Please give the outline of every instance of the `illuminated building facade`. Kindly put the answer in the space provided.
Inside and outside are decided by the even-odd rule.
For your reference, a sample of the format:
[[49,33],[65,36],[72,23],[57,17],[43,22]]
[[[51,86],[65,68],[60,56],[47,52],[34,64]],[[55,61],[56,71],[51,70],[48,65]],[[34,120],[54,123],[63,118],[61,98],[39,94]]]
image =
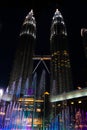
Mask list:
[[[25,93],[25,89],[26,83],[28,87],[31,86],[32,78],[33,61],[32,59],[34,51],[34,49],[36,38],[36,23],[35,19],[33,15],[33,12],[32,9],[26,17],[23,23],[20,34],[20,41],[19,46],[17,50],[15,58],[13,67],[12,72],[10,76],[9,90],[11,94],[17,91],[18,92],[19,90],[19,93],[23,95]],[[15,85],[15,89],[14,87]]]
[[51,57],[51,95],[57,95],[72,90],[73,86],[72,88],[72,82],[71,69],[69,56],[69,52],[67,38],[67,33],[66,28],[63,17],[58,9],[57,9],[54,15],[52,20],[51,31],[50,41]]
[[[9,105],[7,102],[7,107],[5,106],[0,108],[0,127],[4,126],[5,130],[11,128],[25,129],[32,130],[74,130],[81,127],[82,125],[82,121],[78,123],[77,116],[82,114],[83,121],[87,124],[87,120],[86,104],[87,88],[83,90],[72,91],[73,89],[71,71],[70,61],[69,56],[69,52],[67,38],[67,33],[66,28],[63,17],[58,9],[57,9],[54,15],[52,20],[51,31],[50,41],[51,57],[49,56],[39,56],[33,55],[34,51],[34,47],[36,39],[36,22],[34,17],[33,16],[33,11],[31,10],[24,20],[20,34],[20,42],[16,55],[13,68],[10,79],[9,85],[9,89],[7,89],[10,94],[9,94],[3,98],[2,99],[9,102]],[[40,64],[42,62],[47,72],[50,74],[49,70],[46,65],[44,61],[45,60],[50,60],[51,66],[50,65],[51,71],[50,79],[51,81],[51,86],[48,84],[51,88],[51,92],[50,95],[46,90],[46,81],[45,70],[43,69],[42,73],[39,80],[37,80],[37,75],[36,70]],[[33,71],[33,60],[39,60],[38,64],[37,65]],[[8,96],[11,94],[16,95],[16,99],[18,100],[13,100]],[[5,115],[5,118],[3,118],[2,119],[2,115]],[[86,120],[84,119],[84,115],[86,115]],[[87,129],[87,125],[82,126],[86,126],[86,130]],[[42,65],[41,68],[38,68],[42,70]],[[3,119],[5,119],[4,122],[3,124]],[[33,92],[35,89],[35,93],[33,93]],[[37,86],[37,81],[38,81],[38,85]],[[38,92],[36,92],[37,88]],[[51,97],[50,96],[51,93]]]
[[[87,28],[82,28],[81,31],[82,42],[84,51],[84,53],[86,60],[86,66],[85,64],[86,68],[84,66],[85,70],[85,75],[84,73],[85,77],[87,77],[87,32]],[[85,80],[85,84],[87,88],[87,78]]]
[[86,58],[87,58],[87,29],[86,28],[82,28],[81,31],[81,35],[83,39],[83,42],[84,50]]

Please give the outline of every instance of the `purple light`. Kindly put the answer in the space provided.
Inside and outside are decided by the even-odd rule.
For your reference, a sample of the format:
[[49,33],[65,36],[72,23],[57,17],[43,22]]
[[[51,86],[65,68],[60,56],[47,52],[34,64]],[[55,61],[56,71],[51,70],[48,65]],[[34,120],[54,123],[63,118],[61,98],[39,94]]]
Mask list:
[[33,93],[33,89],[31,87],[28,91],[28,95],[32,95]]

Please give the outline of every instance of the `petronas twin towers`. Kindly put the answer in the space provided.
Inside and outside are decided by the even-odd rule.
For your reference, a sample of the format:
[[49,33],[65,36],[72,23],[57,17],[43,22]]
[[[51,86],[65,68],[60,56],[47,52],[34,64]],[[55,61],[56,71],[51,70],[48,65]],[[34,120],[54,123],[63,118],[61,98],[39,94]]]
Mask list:
[[[69,52],[67,38],[67,33],[65,23],[60,11],[57,9],[52,19],[51,30],[50,39],[49,37],[50,43],[50,59],[51,57],[50,64],[50,94],[52,95],[56,95],[60,94],[64,92],[68,92],[68,91],[72,90],[72,84],[71,69],[70,65]],[[35,18],[33,14],[33,10],[31,10],[24,20],[20,33],[20,41],[15,57],[13,68],[10,76],[9,87],[9,93],[12,94],[12,93],[17,96],[18,95],[22,95],[22,97],[25,93],[26,86],[25,88],[26,81],[28,85],[28,89],[30,88],[32,89],[32,82],[33,73],[32,75],[33,67],[33,58],[35,43],[37,38],[36,37],[36,23]]]

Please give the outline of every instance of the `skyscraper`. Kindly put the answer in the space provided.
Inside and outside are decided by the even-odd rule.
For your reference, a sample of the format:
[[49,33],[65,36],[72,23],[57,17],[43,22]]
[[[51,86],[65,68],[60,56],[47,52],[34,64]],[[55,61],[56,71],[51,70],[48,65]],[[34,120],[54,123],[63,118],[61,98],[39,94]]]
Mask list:
[[51,29],[50,42],[51,58],[51,95],[56,95],[60,94],[64,92],[68,92],[68,91],[72,90],[73,87],[72,82],[71,70],[69,54],[69,49],[68,45],[67,36],[66,26],[62,15],[61,16],[61,12],[57,9],[53,17],[52,22]]
[[9,91],[12,95],[12,93],[16,94],[15,92],[17,91],[18,94],[22,94],[22,96],[25,92],[25,86],[27,82],[28,85],[26,86],[31,86],[32,82],[32,75],[33,63],[32,56],[33,58],[34,49],[36,38],[36,23],[35,19],[33,15],[33,11],[32,9],[26,17],[23,23],[20,34],[20,42],[16,53],[14,62],[12,71],[10,77],[9,87]]
[[[87,77],[87,28],[82,28],[81,31],[82,42],[84,50],[85,57],[86,59],[86,63],[84,64],[86,64],[84,68],[84,70],[85,74],[84,72],[85,77]],[[85,84],[87,88],[87,78],[84,78],[85,80]]]
[[86,28],[82,28],[81,30],[81,34],[83,42],[84,52],[85,52],[85,56],[87,59],[87,29]]

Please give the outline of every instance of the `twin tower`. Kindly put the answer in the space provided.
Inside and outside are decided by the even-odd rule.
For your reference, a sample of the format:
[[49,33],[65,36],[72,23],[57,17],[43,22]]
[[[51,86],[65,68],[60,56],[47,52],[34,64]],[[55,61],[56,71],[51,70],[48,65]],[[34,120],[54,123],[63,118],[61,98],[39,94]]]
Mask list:
[[[50,94],[53,95],[57,95],[62,93],[65,92],[71,91],[73,87],[72,82],[71,69],[70,65],[69,52],[67,39],[67,35],[66,26],[63,17],[58,9],[57,8],[52,19],[51,29],[50,38],[50,59],[51,57],[50,64]],[[33,81],[32,80],[33,62],[33,58],[34,50],[36,39],[36,23],[35,18],[33,14],[33,10],[32,9],[26,17],[23,23],[20,34],[20,42],[16,53],[13,68],[10,77],[9,86],[9,90],[8,90],[10,94],[22,95],[23,96],[25,92],[26,87],[25,86],[26,83],[29,84],[28,89],[30,86],[32,90],[32,86],[31,85]]]

